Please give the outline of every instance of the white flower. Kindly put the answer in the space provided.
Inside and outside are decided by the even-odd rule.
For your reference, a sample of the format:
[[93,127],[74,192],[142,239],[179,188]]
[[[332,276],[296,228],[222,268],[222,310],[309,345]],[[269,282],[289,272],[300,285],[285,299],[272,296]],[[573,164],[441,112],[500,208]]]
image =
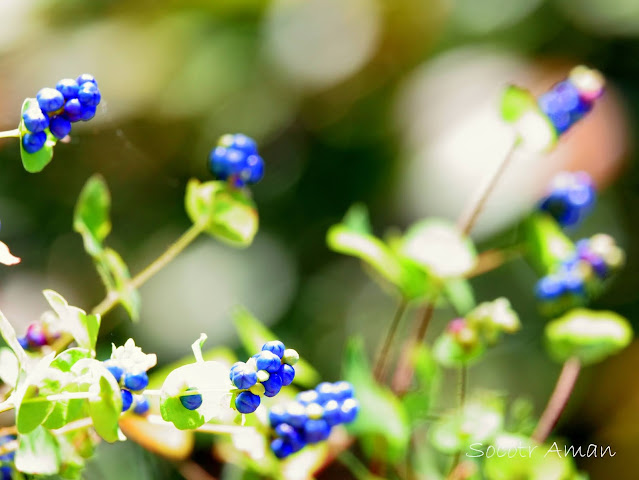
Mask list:
[[118,366],[127,372],[146,372],[157,364],[157,358],[155,354],[145,354],[140,347],[136,347],[134,340],[129,338],[123,346],[117,347],[113,345],[112,355],[109,364],[116,365]]

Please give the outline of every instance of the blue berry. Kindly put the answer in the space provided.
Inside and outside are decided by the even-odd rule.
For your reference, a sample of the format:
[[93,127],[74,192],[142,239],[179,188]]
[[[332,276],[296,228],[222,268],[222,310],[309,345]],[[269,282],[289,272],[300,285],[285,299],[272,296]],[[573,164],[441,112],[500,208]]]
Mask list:
[[276,373],[271,373],[268,380],[262,383],[265,389],[265,396],[269,397],[273,397],[277,395],[281,390],[283,385],[281,377]]
[[78,95],[79,86],[76,80],[70,79],[62,79],[56,84],[56,88],[63,96],[65,100],[75,99]]
[[93,76],[85,73],[85,74],[80,75],[76,80],[79,86],[80,85],[81,85],[88,82],[95,84],[97,87],[97,82]]
[[132,391],[139,391],[145,389],[148,385],[149,381],[148,376],[146,372],[142,372],[138,373],[127,373],[124,377],[124,386],[128,389]]
[[274,405],[269,412],[269,421],[270,425],[274,428],[281,423],[285,423],[286,417],[286,411],[283,406],[279,405]]
[[284,344],[280,341],[274,340],[276,341],[270,341],[265,343],[262,347],[261,351],[269,351],[275,354],[281,359],[283,356],[285,349]]
[[[191,410],[195,410],[202,405],[202,394],[184,395],[184,394],[180,396],[180,400],[182,404],[186,409]],[[190,387],[187,391],[192,390]]]
[[47,136],[45,132],[42,131],[37,133],[25,133],[22,138],[22,145],[25,151],[30,154],[36,153],[37,151],[41,150],[47,140]]
[[281,459],[285,458],[289,456],[294,452],[292,446],[281,438],[275,438],[271,443],[270,447],[276,457]]
[[536,294],[537,298],[543,301],[547,301],[555,299],[564,293],[564,286],[561,277],[554,275],[549,275],[539,280],[536,287]]
[[257,154],[257,144],[252,138],[240,133],[232,135],[224,135],[220,140],[220,145],[223,146],[239,150],[246,155],[253,155]]
[[126,411],[130,408],[133,401],[133,397],[131,392],[130,391],[125,389],[121,389],[122,407],[122,412]]
[[304,405],[308,405],[312,403],[319,403],[319,395],[317,391],[313,390],[307,390],[309,391],[304,391],[297,394],[296,399],[300,404]]
[[316,390],[319,396],[319,403],[323,404],[331,400],[336,399],[336,391],[332,383],[328,382],[322,382],[316,386]]
[[134,413],[139,415],[143,415],[148,412],[150,408],[150,404],[147,398],[143,395],[136,395],[135,400]]
[[66,117],[73,123],[80,121],[84,112],[83,107],[79,100],[76,98],[66,101],[64,108]]
[[355,420],[359,411],[359,406],[358,402],[354,399],[350,398],[351,399],[347,399],[342,403],[341,408],[342,423],[349,423]]
[[277,355],[270,351],[261,351],[256,358],[257,368],[259,370],[265,370],[271,373],[275,373],[279,371],[281,363],[281,359]]
[[288,424],[284,423],[277,426],[275,430],[276,435],[284,440],[292,446],[293,453],[298,451],[302,449],[305,445],[304,439],[298,430]]
[[306,412],[305,407],[299,403],[295,402],[286,406],[285,422],[297,428],[302,428],[305,423],[308,419]]
[[61,139],[66,137],[70,133],[71,129],[71,123],[68,119],[63,116],[59,115],[51,118],[49,126],[51,132],[56,138]]
[[331,428],[325,420],[319,419],[314,420],[309,420],[305,423],[304,428],[304,439],[306,442],[311,444],[320,442],[326,440],[330,434]]
[[95,84],[90,82],[85,82],[87,83],[82,84],[78,90],[77,97],[82,105],[95,107],[99,104],[101,100],[101,96],[100,92],[98,88]]
[[238,361],[239,362],[236,362],[231,366],[229,374],[229,379],[232,381],[234,371],[243,366],[247,363]]
[[48,343],[46,335],[42,326],[38,323],[33,323],[28,326],[26,334],[26,338],[30,346],[36,348],[42,347]]
[[116,365],[108,364],[110,365],[105,365],[105,366],[109,372],[113,375],[117,382],[119,383],[124,373],[124,370],[120,367]]
[[50,88],[43,88],[37,93],[36,98],[40,107],[43,112],[53,112],[58,110],[62,108],[64,104],[64,96],[58,90]]
[[245,167],[246,157],[244,153],[237,149],[218,146],[209,154],[209,168],[212,174],[221,180],[225,180],[232,176],[238,176]]
[[49,125],[49,120],[47,116],[43,113],[41,109],[33,107],[24,112],[22,116],[25,128],[29,131],[33,133],[43,132]]
[[80,120],[84,121],[88,121],[92,119],[95,116],[96,112],[96,106],[82,105],[82,114],[81,112]]
[[334,426],[342,423],[342,418],[341,405],[335,400],[329,400],[324,406],[324,412],[323,419],[327,422],[329,426]]
[[283,386],[287,386],[291,384],[295,377],[295,369],[291,366],[287,364],[282,364],[277,374],[281,377]]
[[258,155],[249,155],[246,159],[244,170],[242,172],[242,176],[245,181],[250,184],[254,184],[259,182],[263,178],[264,174],[264,162],[262,158]]
[[340,381],[333,384],[333,389],[337,400],[344,400],[348,398],[352,398],[354,395],[354,391],[353,387],[351,383],[346,381]]
[[259,396],[252,393],[248,391],[241,391],[237,396],[235,400],[235,405],[238,412],[245,414],[249,414],[254,412],[259,406],[261,401]]
[[20,336],[22,337],[18,337],[17,339],[21,347],[25,350],[26,350],[29,348],[29,344],[27,339],[26,336]]
[[[14,461],[15,451],[12,451],[7,453],[0,456],[0,462],[5,463],[10,463]],[[0,437],[0,446],[16,440],[16,437],[12,435],[8,435]],[[10,472],[10,467],[9,470]]]
[[232,371],[231,380],[237,388],[242,390],[251,388],[252,386],[256,384],[258,380],[257,376],[257,372],[250,366],[244,363],[244,366],[241,366]]
[[13,476],[12,471],[12,467],[8,465],[3,465],[5,466],[0,467],[0,471],[1,477],[2,480],[12,480]]

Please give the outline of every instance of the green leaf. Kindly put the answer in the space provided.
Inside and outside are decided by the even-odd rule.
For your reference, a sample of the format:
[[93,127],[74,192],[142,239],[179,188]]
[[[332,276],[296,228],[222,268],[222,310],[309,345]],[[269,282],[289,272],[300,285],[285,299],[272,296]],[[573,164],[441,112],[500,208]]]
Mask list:
[[111,224],[109,214],[111,200],[108,188],[103,178],[99,175],[94,175],[85,184],[80,194],[75,208],[73,224],[74,230],[82,235],[84,242],[85,249],[90,255],[95,256],[99,255],[103,248],[103,241],[107,237],[111,230]]
[[509,123],[513,123],[520,119],[525,113],[533,110],[537,110],[537,101],[530,91],[514,85],[509,85],[504,91],[502,95],[500,108],[502,119]]
[[179,397],[167,397],[161,400],[160,407],[161,416],[166,421],[172,422],[178,430],[192,430],[202,426],[205,422],[204,417],[196,410],[189,410],[185,408],[181,402]]
[[18,470],[24,473],[42,475],[54,475],[59,471],[60,465],[60,453],[58,443],[54,435],[41,426],[30,433],[19,436],[19,446],[15,456],[15,465]]
[[19,364],[16,355],[11,349],[4,347],[0,347],[0,380],[7,385],[11,387],[15,387],[17,383],[19,372]]
[[100,325],[100,315],[87,314],[82,310],[76,307],[68,305],[67,301],[59,294],[52,290],[45,290],[43,293],[51,307],[61,320],[63,329],[71,334],[77,343],[79,347],[86,349],[95,354],[95,347]]
[[370,222],[368,210],[364,204],[359,203],[350,207],[343,219],[341,223],[343,225],[350,231],[364,235],[368,235],[372,234],[372,228]]
[[16,426],[19,433],[29,433],[43,423],[54,408],[54,403],[50,401],[46,400],[46,396],[55,392],[44,382],[49,377],[50,373],[49,367],[55,355],[56,354],[52,353],[39,360],[35,367],[31,369],[26,377],[19,384],[15,394],[16,414]]
[[[59,400],[55,402],[53,410],[50,413],[43,424],[46,429],[57,429],[62,427],[68,423],[67,419],[70,405],[71,402],[84,402],[84,399],[75,399],[71,400]],[[74,392],[78,392],[79,390],[77,384],[70,384],[59,391],[59,393]]]
[[387,447],[386,451],[389,461],[396,462],[405,455],[410,438],[410,426],[407,414],[400,400],[387,388],[376,383],[372,376],[361,339],[351,339],[346,348],[344,364],[344,373],[345,379],[352,383],[358,400],[360,404],[360,411],[356,420],[348,428],[353,434],[384,439]]
[[[47,139],[43,147],[38,151],[34,153],[28,153],[24,148],[22,144],[22,137],[28,132],[22,120],[19,126],[20,136],[20,149],[21,157],[25,170],[31,173],[36,173],[41,171],[52,160],[53,154],[53,149],[57,142],[56,137],[51,134],[48,128],[45,131],[47,135]],[[39,108],[38,101],[34,98],[26,98],[22,106],[21,115],[31,108]]]
[[81,348],[71,348],[62,352],[55,357],[51,364],[51,368],[55,368],[63,372],[70,372],[72,367],[80,360],[87,358],[91,358],[91,353],[89,350]]
[[99,389],[99,395],[89,398],[89,413],[96,431],[107,442],[116,442],[119,438],[119,430],[118,423],[122,410],[122,405],[120,387],[111,373],[104,367],[103,363],[91,358],[78,360],[73,366],[71,371],[84,379],[85,383],[80,385],[81,391]]
[[[242,307],[237,307],[232,314],[233,320],[240,339],[246,351],[252,354],[260,351],[263,344],[269,341],[276,340],[279,338],[266,327],[246,309]],[[303,387],[310,388],[314,387],[320,380],[320,375],[308,362],[301,358],[294,367],[296,373],[294,383]]]
[[445,295],[459,316],[464,316],[476,306],[476,302],[472,286],[468,280],[461,278],[455,278],[447,281],[444,285],[444,291]]
[[572,357],[577,357],[583,365],[596,363],[611,355],[616,354],[630,344],[633,337],[632,328],[627,320],[614,312],[606,311],[597,312],[585,309],[574,309],[565,315],[551,322],[546,326],[545,335],[549,352],[555,360],[563,362]]
[[414,224],[409,228],[404,236],[401,248],[401,254],[422,268],[430,275],[443,280],[462,277],[471,271],[475,266],[477,259],[477,253],[471,240],[460,233],[454,225],[447,221],[439,219],[427,219]]
[[0,310],[0,333],[7,344],[15,354],[18,360],[19,366],[23,366],[24,369],[28,363],[28,358],[26,353],[18,341],[15,330],[9,321]]
[[191,179],[187,186],[185,201],[185,208],[190,219],[195,224],[205,225],[205,231],[217,239],[237,247],[248,247],[257,233],[259,220],[257,210],[254,203],[248,196],[246,191],[232,188],[226,182],[218,181],[212,181],[201,183],[196,179]]
[[561,265],[564,262],[574,254],[575,248],[574,244],[563,232],[559,224],[550,215],[543,213],[535,213],[528,218],[523,224],[523,231],[526,248],[526,258],[541,276],[546,275],[557,270]]
[[453,411],[440,419],[431,427],[430,434],[433,445],[441,452],[451,454],[468,449],[472,445],[476,443],[488,443],[504,426],[504,401],[498,397],[491,395],[486,395],[467,402],[462,411]]
[[140,315],[141,299],[138,290],[130,287],[129,283],[131,276],[127,265],[118,253],[114,250],[110,248],[106,248],[103,253],[102,258],[113,280],[115,290],[118,292],[120,302],[124,307],[133,321],[138,322]]
[[477,361],[485,351],[485,347],[482,342],[477,342],[476,345],[470,348],[466,348],[458,343],[449,333],[444,333],[436,339],[433,349],[433,353],[438,362],[442,365],[448,367],[457,367],[467,366]]

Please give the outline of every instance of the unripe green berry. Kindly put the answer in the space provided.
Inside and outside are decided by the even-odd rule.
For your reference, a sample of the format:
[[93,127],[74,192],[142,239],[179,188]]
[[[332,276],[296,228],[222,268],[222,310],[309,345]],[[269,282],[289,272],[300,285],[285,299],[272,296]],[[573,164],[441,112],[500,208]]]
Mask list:
[[282,362],[284,363],[292,366],[296,364],[299,360],[299,355],[297,351],[293,349],[286,349],[282,358]]
[[256,395],[260,396],[264,395],[265,391],[265,388],[263,384],[258,382],[249,389],[250,392]]
[[257,370],[257,366],[256,359],[252,357],[247,360],[246,365],[255,370],[256,372]]
[[258,382],[267,382],[270,377],[270,373],[265,370],[259,370],[257,373]]

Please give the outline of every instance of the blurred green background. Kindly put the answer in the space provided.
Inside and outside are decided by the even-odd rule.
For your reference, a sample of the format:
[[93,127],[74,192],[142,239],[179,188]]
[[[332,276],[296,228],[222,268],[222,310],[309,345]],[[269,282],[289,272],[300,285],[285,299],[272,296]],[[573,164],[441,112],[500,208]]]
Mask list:
[[[245,305],[314,364],[328,381],[339,378],[342,346],[350,335],[362,335],[373,353],[392,315],[395,302],[364,274],[356,261],[329,252],[324,235],[354,201],[368,204],[376,231],[405,226],[427,214],[454,218],[498,159],[509,137],[496,116],[498,92],[512,81],[541,93],[576,64],[585,63],[601,70],[610,82],[609,97],[548,156],[522,152],[504,180],[479,225],[477,240],[484,246],[505,246],[512,240],[512,225],[532,207],[552,173],[563,168],[589,170],[604,189],[596,212],[575,234],[576,238],[602,231],[615,235],[628,254],[628,266],[594,307],[617,310],[639,327],[638,241],[639,173],[631,141],[637,129],[631,120],[639,110],[639,3],[633,0],[320,0],[42,1],[4,0],[0,3],[0,129],[16,128],[22,100],[62,78],[89,72],[97,77],[104,98],[94,121],[74,127],[71,145],[58,145],[54,160],[41,174],[31,175],[22,170],[16,141],[0,140],[0,237],[23,261],[19,267],[0,270],[0,306],[22,329],[46,308],[41,289],[52,288],[86,310],[103,298],[100,282],[71,225],[73,206],[83,184],[95,171],[104,175],[113,195],[113,231],[109,240],[136,273],[189,226],[182,204],[188,178],[211,179],[206,167],[207,154],[221,134],[240,131],[257,139],[266,162],[266,178],[252,190],[260,211],[261,230],[253,246],[241,252],[203,238],[143,288],[142,322],[132,327],[122,309],[108,315],[105,324],[115,328],[101,339],[106,347],[130,336],[165,363],[186,354],[193,339],[204,330],[214,344],[238,346],[228,313],[234,305]],[[574,444],[608,444],[619,453],[613,458],[578,460],[594,479],[636,479],[639,468],[639,383],[635,379],[639,348],[634,344],[627,352],[595,368],[587,369],[558,432]],[[516,261],[472,282],[480,301],[507,295],[523,319],[524,330],[492,351],[485,362],[471,369],[471,388],[492,388],[531,398],[540,413],[559,369],[545,355],[541,341],[543,323],[531,298],[535,275],[522,261]],[[113,470],[113,455],[128,455],[136,466],[135,478],[159,478],[171,474],[141,449],[119,446],[101,453],[90,478],[134,478]],[[441,311],[437,315],[430,334],[438,334],[453,312]]]

